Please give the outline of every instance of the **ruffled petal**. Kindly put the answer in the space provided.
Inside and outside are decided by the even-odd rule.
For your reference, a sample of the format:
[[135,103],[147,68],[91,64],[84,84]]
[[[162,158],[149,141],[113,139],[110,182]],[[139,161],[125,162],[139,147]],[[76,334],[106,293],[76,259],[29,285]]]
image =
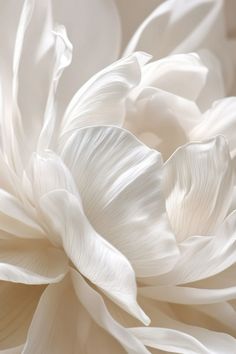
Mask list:
[[125,113],[125,101],[131,89],[140,82],[141,74],[141,67],[150,57],[144,53],[137,53],[126,58],[119,60],[95,75],[74,95],[66,110],[62,123],[59,142],[64,145],[65,138],[68,138],[74,130],[83,127],[94,125],[107,124],[122,125]]
[[113,127],[93,127],[79,130],[73,134],[62,152],[62,157],[74,176],[82,201],[85,213],[89,221],[96,231],[124,254],[128,258],[135,270],[137,276],[144,277],[165,273],[172,268],[176,261],[178,254],[175,238],[171,231],[165,209],[165,202],[162,195],[162,161],[159,153],[143,145],[130,134],[122,129]]
[[230,157],[226,141],[222,136],[216,138],[202,143],[191,143],[178,149],[165,164],[165,185],[166,205],[171,224],[176,234],[179,242],[192,235],[209,235],[215,231],[217,227],[221,224],[227,214],[229,206],[231,202],[234,179],[234,172],[233,163]]

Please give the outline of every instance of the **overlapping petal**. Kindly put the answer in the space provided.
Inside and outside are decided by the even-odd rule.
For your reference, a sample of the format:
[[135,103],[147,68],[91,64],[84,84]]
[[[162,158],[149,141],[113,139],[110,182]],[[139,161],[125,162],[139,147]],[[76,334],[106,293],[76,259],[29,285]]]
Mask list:
[[191,143],[178,149],[165,164],[165,190],[167,210],[172,225],[179,241],[183,240],[187,237],[194,235],[210,235],[222,222],[226,216],[231,202],[233,187],[235,179],[233,163],[231,159],[225,139],[220,136],[216,138],[202,143]]
[[[33,162],[33,187],[38,200],[38,207],[45,222],[48,232],[48,237],[56,246],[61,246],[74,264],[81,273],[100,288],[117,303],[128,311],[142,320],[146,323],[148,319],[136,303],[136,291],[135,276],[132,268],[125,256],[98,234],[91,224],[85,212],[78,192],[69,171],[60,159],[52,153],[45,153],[44,156],[35,155],[35,159]],[[46,172],[51,172],[48,178]]]
[[[78,353],[94,353],[94,348],[90,338],[94,338],[97,342],[96,353],[109,353],[109,350],[114,348],[114,353],[123,353],[121,345],[130,353],[148,353],[144,346],[127,330],[114,321],[107,310],[101,296],[87,284],[85,280],[75,270],[71,270],[71,280],[68,276],[61,283],[49,286],[46,290],[41,298],[30,328],[27,341],[23,351],[24,354],[31,353],[39,353],[44,352],[45,354],[55,352],[63,354],[68,351],[72,342]],[[97,331],[101,337],[98,342]],[[65,331],[69,334],[64,336]],[[112,335],[116,340],[111,337]]]
[[230,150],[234,156],[236,152],[236,139],[235,135],[236,123],[236,97],[228,97],[215,102],[203,115],[201,122],[190,132],[189,136],[190,140],[201,140],[205,139],[221,134],[225,136],[229,144]]
[[73,134],[62,152],[62,157],[75,178],[82,201],[85,213],[94,229],[124,254],[128,258],[135,270],[137,276],[150,276],[164,273],[173,267],[178,253],[175,238],[171,231],[165,208],[165,204],[162,193],[162,161],[159,153],[144,146],[129,133],[119,128],[111,127],[82,128]]
[[137,53],[120,60],[112,64],[94,76],[87,82],[82,87],[74,96],[68,106],[62,121],[61,128],[59,135],[59,142],[63,145],[66,138],[71,135],[74,130],[80,128],[95,125],[103,124],[122,125],[125,114],[125,102],[131,89],[138,84],[141,78],[141,67],[150,57],[144,53]]

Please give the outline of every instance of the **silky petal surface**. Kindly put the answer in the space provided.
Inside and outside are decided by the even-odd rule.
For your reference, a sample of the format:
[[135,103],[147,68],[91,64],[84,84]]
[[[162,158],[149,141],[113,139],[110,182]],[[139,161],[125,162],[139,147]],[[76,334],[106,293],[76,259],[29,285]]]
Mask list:
[[213,103],[212,107],[207,110],[203,115],[201,122],[190,132],[189,136],[190,140],[201,140],[209,138],[220,134],[225,136],[229,144],[230,151],[235,155],[236,153],[236,139],[235,135],[236,125],[236,97],[227,97]]
[[231,201],[234,179],[234,170],[232,161],[229,154],[228,147],[224,138],[220,136],[216,138],[202,143],[191,143],[178,149],[165,164],[165,185],[166,205],[171,224],[176,234],[179,241],[181,241],[192,235],[210,235],[219,226],[226,216]]
[[125,102],[131,89],[138,84],[141,78],[141,67],[150,57],[144,53],[137,53],[125,58],[124,58],[112,64],[100,72],[96,74],[87,82],[83,86],[73,97],[67,108],[60,128],[59,137],[59,143],[64,144],[63,141],[70,136],[72,132],[76,129],[88,126],[103,124],[122,125],[125,113]]
[[71,171],[77,184],[87,218],[96,231],[124,254],[131,262],[137,276],[150,276],[164,273],[174,266],[178,252],[174,236],[170,228],[165,208],[165,204],[162,193],[162,161],[159,153],[144,146],[130,134],[120,128],[108,127],[95,127],[79,130],[72,135],[62,154],[63,159]]

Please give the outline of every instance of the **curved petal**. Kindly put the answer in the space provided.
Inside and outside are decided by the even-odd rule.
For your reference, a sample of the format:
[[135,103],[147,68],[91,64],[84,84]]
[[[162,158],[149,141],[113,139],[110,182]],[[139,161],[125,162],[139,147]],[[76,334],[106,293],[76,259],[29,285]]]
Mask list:
[[1,305],[0,318],[0,354],[19,354],[21,353],[19,345],[25,342],[27,336],[27,332],[36,307],[44,287],[42,286],[33,286],[0,281],[0,301]]
[[32,156],[29,167],[28,172],[29,177],[32,184],[33,192],[35,196],[36,201],[44,195],[56,189],[64,189],[79,197],[76,184],[70,172],[63,162],[60,157],[51,151],[47,150],[42,153],[34,153]]
[[128,2],[125,0],[115,0],[117,7],[119,11],[120,18],[122,30],[122,50],[124,49],[133,34],[138,27],[143,21],[154,9],[159,3],[163,2],[163,0],[150,0],[147,2],[139,1],[137,6],[137,0],[129,0]]
[[142,78],[139,87],[135,91],[142,87],[144,88],[150,86],[178,95],[190,100],[196,100],[198,97],[206,82],[207,75],[208,71],[207,67],[203,64],[199,56],[195,53],[191,53],[189,54],[180,54],[172,55],[148,64],[143,67],[142,74]]
[[224,24],[223,1],[199,0],[191,0],[187,2],[184,0],[168,0],[163,3],[152,12],[144,21],[135,33],[128,45],[125,51],[125,56],[137,50],[143,50],[153,55],[156,60],[169,54],[186,53],[191,52],[203,48],[207,48],[215,53],[220,59],[224,73],[225,82],[227,93],[231,87],[234,74],[233,64],[229,55],[230,51],[229,44],[226,39]]
[[96,231],[122,252],[129,260],[134,268],[137,276],[144,277],[165,273],[174,266],[178,253],[175,238],[171,231],[165,209],[165,202],[162,195],[162,161],[159,153],[143,145],[125,130],[113,127],[94,127],[79,130],[73,134],[62,152],[62,157],[74,176],[82,201],[84,210],[89,221]]
[[72,63],[63,76],[59,86],[58,101],[64,106],[79,87],[83,84],[93,75],[117,59],[119,54],[121,35],[119,16],[115,4],[113,0],[71,0],[66,3],[62,0],[52,0],[54,20],[58,23],[65,25],[74,48],[74,54]]
[[66,29],[62,26],[56,26],[54,30],[55,40],[55,51],[54,68],[53,66],[51,81],[48,95],[47,102],[44,115],[44,119],[41,132],[40,133],[37,145],[37,150],[43,150],[47,148],[52,144],[55,132],[56,124],[56,115],[57,113],[55,107],[56,103],[55,100],[57,88],[60,78],[65,68],[71,64],[72,56],[72,45],[69,40],[67,36]]
[[150,57],[144,53],[137,53],[126,58],[119,60],[95,75],[75,94],[67,108],[62,122],[59,141],[63,147],[64,143],[63,136],[69,136],[76,129],[83,127],[94,125],[107,124],[122,125],[125,113],[125,101],[131,89],[138,84],[141,78],[141,67]]
[[188,354],[199,353],[209,354],[216,353],[220,354],[223,353],[230,353],[235,351],[236,339],[234,338],[234,334],[230,335],[227,333],[233,333],[235,332],[234,328],[228,328],[219,324],[215,320],[210,318],[203,313],[196,311],[195,306],[176,305],[164,303],[142,298],[140,300],[146,312],[149,313],[152,321],[152,327],[144,328],[132,328],[131,330],[133,334],[137,333],[138,338],[145,344],[155,348],[159,348],[158,345],[163,345],[163,350],[170,351],[176,353],[184,353]]
[[22,203],[20,203],[18,199],[4,190],[0,189],[0,230],[7,232],[19,237],[26,238],[45,238],[44,232],[40,226],[29,216]]
[[[197,281],[202,279],[206,279],[205,287],[209,286],[212,282],[208,278],[220,273],[229,268],[236,263],[236,240],[235,236],[236,218],[236,211],[235,211],[225,219],[224,223],[219,227],[214,236],[205,239],[205,236],[197,237],[193,237],[180,244],[180,251],[181,255],[178,262],[175,267],[175,269],[168,274],[164,275],[158,279],[159,284],[167,285],[180,284],[184,284]],[[228,285],[226,284],[225,288],[229,287],[228,291],[232,293],[234,290],[234,284]],[[218,288],[221,288],[221,281],[220,281],[212,286]]]
[[206,49],[202,49],[197,52],[203,64],[207,69],[208,71],[205,85],[198,96],[197,103],[198,106],[201,110],[203,112],[211,106],[213,102],[222,98],[226,96],[224,79],[221,64],[219,58],[210,51]]
[[200,123],[189,133],[190,140],[200,140],[212,137],[221,134],[225,136],[228,141],[230,150],[232,154],[236,154],[236,137],[234,133],[236,128],[236,97],[229,97],[215,102],[209,110],[205,112]]
[[188,135],[201,118],[201,114],[195,102],[188,100],[184,98],[163,90],[153,88],[143,90],[135,103],[133,111],[128,114],[126,118],[125,127],[133,133],[142,141],[150,147],[159,150],[165,159],[166,159],[180,146],[186,143],[189,139]]
[[228,302],[222,302],[222,303],[199,305],[194,306],[199,312],[205,314],[211,318],[216,322],[223,324],[223,325],[228,333],[235,337],[236,321],[236,312],[232,305]]
[[29,284],[44,284],[57,282],[61,280],[67,272],[68,268],[68,260],[62,250],[52,247],[47,241],[15,239],[2,239],[0,242],[0,279],[15,282]]
[[91,281],[99,287],[118,304],[127,311],[141,320],[145,323],[148,323],[148,319],[136,302],[136,290],[135,275],[131,266],[126,258],[117,250],[97,233],[90,224],[85,215],[83,209],[81,202],[73,195],[65,190],[55,190],[41,197],[40,206],[42,211],[51,228],[50,232],[58,235],[58,243],[62,243],[64,249],[67,254],[79,271]]
[[[40,1],[29,0],[25,0],[23,5],[18,27],[14,51],[13,64],[12,91],[13,101],[13,117],[7,120],[12,124],[14,133],[13,142],[14,155],[16,155],[14,165],[19,165],[20,158],[24,163],[28,156],[29,152],[35,144],[40,130],[41,122],[45,106],[49,88],[49,81],[52,57],[50,50],[54,42],[52,31],[52,24],[50,2],[44,0]],[[18,145],[21,151],[17,157],[18,151]],[[32,55],[27,54],[32,52]]]
[[228,147],[224,138],[220,136],[216,138],[202,143],[191,143],[178,149],[165,164],[164,169],[165,177],[164,181],[165,185],[166,205],[171,224],[176,234],[179,242],[192,235],[208,235],[214,232],[224,219],[227,214],[231,202],[234,179],[234,173],[233,164],[229,154]]
[[72,281],[76,295],[82,304],[96,323],[107,331],[112,335],[123,345],[127,352],[138,353],[149,353],[139,342],[134,339],[134,337],[130,336],[129,331],[121,326],[115,321],[113,319],[109,313],[103,300],[101,296],[93,289],[89,286],[79,273],[72,269],[71,273]]
[[148,287],[144,287],[139,289],[141,295],[155,300],[162,301],[166,301],[172,303],[177,303],[186,305],[199,304],[199,305],[204,304],[208,305],[214,303],[218,303],[222,301],[228,301],[234,299],[236,296],[236,286],[230,288],[216,289],[211,289],[199,288],[184,286],[152,286]]
[[[219,16],[221,16],[222,6],[220,1],[201,0],[197,2],[190,0],[187,4],[185,0],[176,1],[174,0],[165,1],[165,2],[155,9],[145,21],[141,24],[128,45],[126,55],[136,50],[144,50],[155,56],[164,57],[171,52],[180,53],[192,51],[198,47],[209,47],[209,44],[214,45],[219,34],[222,36],[222,29],[219,20]],[[152,40],[155,35],[155,41]]]
[[[73,352],[76,347],[76,352],[81,354],[85,353],[94,354],[93,345],[97,344],[96,352],[101,353],[106,353],[107,347],[114,349],[114,353],[123,353],[121,346],[114,339],[118,340],[124,347],[129,349],[131,353],[141,354],[145,354],[149,353],[140,342],[136,340],[134,336],[112,319],[106,308],[100,295],[87,284],[79,274],[73,270],[72,273],[72,283],[68,276],[60,283],[48,286],[41,298],[33,319],[28,335],[28,338],[22,354],[43,353],[47,354],[52,353],[63,354],[69,352]],[[97,332],[101,335],[101,340],[97,343]],[[104,346],[104,339],[106,345]]]
[[176,326],[176,329],[168,328],[154,328],[150,327],[146,328],[136,328],[130,329],[131,333],[135,334],[142,343],[150,347],[159,349],[170,352],[186,354],[191,354],[195,353],[202,354],[223,354],[221,353],[230,354],[236,350],[236,340],[232,337],[226,334],[211,331],[203,328],[190,326],[185,326],[180,324],[180,327]]

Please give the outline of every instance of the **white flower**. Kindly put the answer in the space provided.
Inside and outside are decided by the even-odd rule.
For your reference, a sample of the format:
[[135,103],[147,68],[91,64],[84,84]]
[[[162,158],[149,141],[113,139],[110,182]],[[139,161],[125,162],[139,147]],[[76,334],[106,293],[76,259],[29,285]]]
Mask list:
[[[223,2],[215,0],[188,1],[166,0],[144,21],[127,46],[124,57],[117,61],[122,44],[119,17],[113,0],[71,0],[66,6],[61,0],[51,1],[28,0],[16,2],[10,0],[2,5],[0,40],[2,54],[0,60],[0,167],[0,354],[58,353],[151,353],[155,349],[183,353],[232,353],[236,351],[235,328],[235,282],[233,277],[236,259],[234,196],[235,177],[234,156],[236,149],[233,129],[235,125],[235,98],[223,98],[234,90],[232,54],[235,42],[228,38],[222,24]],[[220,135],[224,135],[199,143],[190,142]],[[166,161],[163,166],[161,155],[159,149]],[[131,130],[139,139],[123,128]],[[227,121],[222,122],[223,113]]]
[[[70,64],[72,48],[63,26],[54,27],[53,52],[43,51],[46,56],[52,55],[51,64],[53,64],[43,121],[34,127],[28,128],[27,113],[21,107],[21,102],[18,98],[22,84],[19,72],[26,35],[32,14],[40,16],[40,11],[45,11],[48,17],[50,8],[31,1],[25,1],[20,18],[13,57],[12,82],[8,76],[2,81],[1,152],[2,176],[0,206],[1,220],[0,277],[2,281],[1,296],[6,311],[2,318],[3,333],[1,339],[1,350],[9,349],[29,353],[37,352],[62,353],[76,351],[94,353],[96,346],[100,352],[110,351],[110,346],[115,348],[121,344],[127,352],[140,353],[148,352],[133,334],[114,321],[107,311],[102,297],[98,290],[115,302],[120,307],[146,324],[150,321],[137,303],[135,277],[157,276],[171,269],[175,263],[179,252],[167,218],[161,188],[162,178],[160,173],[162,162],[160,154],[143,145],[127,132],[119,128],[105,126],[81,128],[93,124],[102,117],[107,124],[107,117],[122,120],[125,112],[124,101],[128,93],[139,81],[142,62],[147,60],[144,54],[133,55],[114,64],[97,74],[80,89],[69,104],[61,120],[55,105],[58,83],[63,70]],[[51,33],[46,30],[42,35],[41,42],[43,48],[50,43]],[[102,344],[96,344],[96,337],[102,334]],[[27,139],[27,129],[32,129],[32,139]],[[19,302],[13,307],[14,299],[19,295]],[[8,322],[11,317],[17,316],[17,320]],[[90,345],[88,337],[95,338]],[[88,332],[83,334],[86,323]],[[23,80],[23,89],[28,87]],[[24,101],[26,105],[34,102]],[[47,149],[52,147],[56,153]],[[25,310],[17,315],[21,308]],[[93,284],[94,290],[87,280]]]

